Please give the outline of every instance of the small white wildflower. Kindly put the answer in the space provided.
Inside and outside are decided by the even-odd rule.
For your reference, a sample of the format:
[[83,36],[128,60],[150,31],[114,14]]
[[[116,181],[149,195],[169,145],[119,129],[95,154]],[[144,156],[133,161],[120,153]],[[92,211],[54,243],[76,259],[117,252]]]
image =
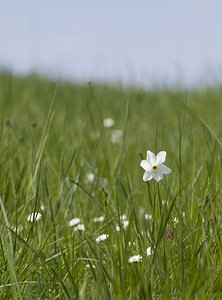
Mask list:
[[120,216],[120,220],[122,221],[127,219],[126,215],[124,214]]
[[102,241],[104,241],[110,236],[107,234],[103,234],[101,235],[96,238],[96,242],[98,243]]
[[74,218],[70,220],[69,225],[70,227],[78,225],[81,221],[80,218]]
[[147,213],[146,212],[144,216],[145,220],[151,220],[152,219],[152,215]]
[[120,226],[118,225],[116,225],[116,231],[119,232],[120,230]]
[[95,179],[95,174],[93,173],[88,173],[86,176],[86,180],[89,182],[93,182]]
[[114,144],[120,143],[122,139],[123,135],[123,131],[121,130],[113,130],[111,133],[111,142]]
[[94,217],[93,220],[94,223],[99,223],[104,221],[104,216],[99,216],[101,217]]
[[165,151],[161,151],[156,155],[152,152],[148,150],[147,152],[147,156],[146,160],[142,160],[140,164],[140,165],[145,171],[143,176],[143,180],[146,181],[150,181],[153,177],[157,182],[163,179],[163,175],[168,174],[172,171],[171,169],[167,167],[163,164],[165,161],[166,156],[166,152]]
[[125,229],[127,228],[129,224],[129,220],[127,220],[125,215],[122,215],[120,216],[120,225],[118,225],[116,225],[116,231],[119,232],[120,230],[120,226],[121,225],[124,230]]
[[110,118],[106,118],[103,120],[103,124],[105,128],[111,128],[114,124],[115,123],[114,119]]
[[38,212],[32,213],[29,215],[28,214],[27,221],[31,222],[38,221],[40,220],[42,216],[41,213]]
[[85,227],[84,224],[80,223],[81,224],[77,224],[74,228],[74,231],[85,231]]
[[140,255],[133,255],[135,256],[131,256],[128,260],[129,263],[140,262],[142,261],[142,256]]
[[127,228],[129,224],[129,220],[123,220],[122,223],[123,228],[126,229]]
[[173,224],[175,227],[178,223],[179,225],[179,220],[176,216],[173,220]]
[[151,247],[148,247],[146,250],[147,256],[150,256],[152,254],[152,250]]
[[41,203],[40,208],[43,212],[45,209],[45,208],[44,204],[42,204]]

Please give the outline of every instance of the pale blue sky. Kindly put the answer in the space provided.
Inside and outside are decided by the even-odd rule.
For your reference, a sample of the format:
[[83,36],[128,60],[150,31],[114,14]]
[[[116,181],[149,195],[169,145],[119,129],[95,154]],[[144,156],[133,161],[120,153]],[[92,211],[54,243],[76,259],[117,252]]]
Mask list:
[[52,74],[57,77],[65,76],[75,79],[92,80],[96,79],[107,80],[119,80],[123,82],[134,81],[141,84],[150,85],[155,82],[174,82],[178,80],[189,86],[204,81],[210,83],[222,78],[222,1],[206,0],[187,0],[182,2],[177,0],[161,1],[118,0],[106,1],[102,0],[78,1],[65,0],[56,1],[42,0],[36,1],[26,0],[14,1],[13,0],[1,1],[0,18],[0,65],[18,72],[28,72],[34,69]]

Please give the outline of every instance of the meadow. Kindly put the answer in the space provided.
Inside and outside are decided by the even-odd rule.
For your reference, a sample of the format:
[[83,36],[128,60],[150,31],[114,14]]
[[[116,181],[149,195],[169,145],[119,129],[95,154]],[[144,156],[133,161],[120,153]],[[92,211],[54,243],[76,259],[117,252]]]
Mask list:
[[[222,108],[222,87],[198,88],[187,91],[181,88],[150,89],[93,83],[75,83],[63,81],[58,82],[36,75],[16,76],[8,72],[0,72],[0,108],[1,113],[0,148],[0,299],[178,299],[222,299],[222,196],[221,192],[222,176],[222,128],[221,124]],[[153,179],[147,182],[143,181],[143,170],[140,165],[141,160],[146,158],[147,149],[153,152],[166,151],[166,166],[173,170],[158,182]]]

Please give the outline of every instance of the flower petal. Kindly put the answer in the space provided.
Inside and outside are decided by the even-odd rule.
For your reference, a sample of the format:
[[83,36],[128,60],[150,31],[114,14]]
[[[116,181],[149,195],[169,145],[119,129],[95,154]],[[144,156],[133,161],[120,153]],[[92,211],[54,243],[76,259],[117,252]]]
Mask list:
[[152,165],[155,164],[156,164],[156,157],[154,153],[148,150],[147,153],[147,159],[148,163]]
[[153,178],[158,182],[163,179],[163,174],[157,172],[153,174]]
[[152,170],[152,166],[149,164],[147,160],[142,160],[140,164],[141,167],[146,171],[151,171]]
[[172,170],[164,165],[165,164],[162,164],[158,166],[159,172],[160,173],[164,174],[168,174],[171,173]]
[[166,151],[160,151],[157,155],[156,162],[158,165],[164,163],[166,158]]
[[143,179],[144,181],[148,181],[152,179],[153,178],[153,174],[150,172],[144,172]]

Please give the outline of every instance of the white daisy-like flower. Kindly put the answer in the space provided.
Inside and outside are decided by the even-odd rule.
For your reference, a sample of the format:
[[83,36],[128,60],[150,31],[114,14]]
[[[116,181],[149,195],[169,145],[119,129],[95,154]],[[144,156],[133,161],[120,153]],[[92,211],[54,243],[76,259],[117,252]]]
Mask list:
[[34,212],[36,213],[31,213],[29,216],[28,214],[27,221],[31,222],[38,221],[42,218],[42,214],[38,212]]
[[151,247],[148,247],[146,250],[147,256],[150,256],[152,254],[152,250]]
[[131,256],[128,260],[129,263],[141,262],[142,260],[142,256],[140,255],[133,255],[135,256]]
[[93,220],[94,223],[99,223],[104,221],[104,216],[99,216],[101,217],[94,217]]
[[118,225],[116,225],[116,231],[119,232],[120,232],[120,226]]
[[74,218],[70,220],[69,225],[70,227],[75,226],[77,226],[81,221],[81,219],[79,218]]
[[96,238],[96,242],[98,243],[102,241],[104,241],[110,236],[107,234],[103,234],[101,235]]
[[147,156],[146,160],[142,160],[140,164],[140,165],[145,171],[143,176],[143,180],[146,181],[148,181],[152,179],[153,178],[158,182],[163,179],[163,175],[168,174],[172,171],[171,169],[167,167],[163,164],[165,161],[166,156],[166,152],[165,151],[161,151],[156,155],[152,152],[148,150],[147,152]]
[[80,223],[78,224],[74,227],[74,231],[85,231],[85,227],[84,224]]
[[115,123],[114,119],[110,118],[106,118],[103,120],[103,124],[105,128],[111,128],[114,124]]

